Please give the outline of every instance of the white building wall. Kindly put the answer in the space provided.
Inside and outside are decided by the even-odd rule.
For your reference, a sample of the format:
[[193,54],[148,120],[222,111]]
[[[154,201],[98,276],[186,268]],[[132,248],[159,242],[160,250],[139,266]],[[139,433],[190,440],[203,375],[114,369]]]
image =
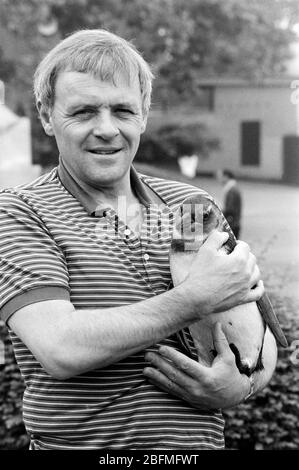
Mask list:
[[[298,134],[298,126],[299,104],[295,105],[291,101],[291,95],[292,91],[290,87],[252,87],[220,86],[215,89],[215,116],[217,120],[215,131],[221,142],[221,147],[220,151],[210,156],[209,160],[200,162],[198,171],[213,172],[220,168],[227,167],[235,171],[237,175],[259,178],[266,178],[281,179],[283,172],[283,157],[282,152],[283,136]],[[261,125],[260,148],[260,166],[242,166],[241,155],[241,121],[260,121]]]
[[[26,183],[37,177],[40,173],[40,167],[37,165],[32,165],[31,158],[31,141],[30,120],[25,117],[19,118],[8,110],[4,114],[4,108],[0,109],[0,189],[10,186]],[[11,122],[8,121],[10,117]]]

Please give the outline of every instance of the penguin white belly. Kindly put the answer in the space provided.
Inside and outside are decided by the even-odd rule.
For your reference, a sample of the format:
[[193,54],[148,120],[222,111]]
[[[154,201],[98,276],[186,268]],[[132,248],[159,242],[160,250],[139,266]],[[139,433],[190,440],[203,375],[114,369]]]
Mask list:
[[[215,356],[215,350],[212,337],[212,330],[215,323],[220,322],[229,344],[235,355],[237,365],[241,373],[244,373],[249,376],[255,371],[255,390],[266,384],[270,379],[275,369],[277,357],[277,350],[275,338],[266,326],[255,301],[247,304],[241,305],[223,312],[215,314],[210,314],[203,319],[190,325],[189,329],[193,339],[198,355],[199,363],[210,366]],[[182,282],[188,274],[189,270],[194,254],[188,253],[176,253],[176,255],[170,257],[170,265],[172,276],[174,286]]]
[[252,302],[220,313],[209,315],[202,320],[191,325],[189,329],[194,340],[200,358],[210,363],[214,357],[214,348],[212,334],[213,326],[218,320],[221,324],[224,332],[229,344],[236,354],[240,354],[240,363],[247,366],[251,369],[257,365],[260,352],[263,346],[265,327],[256,303]]

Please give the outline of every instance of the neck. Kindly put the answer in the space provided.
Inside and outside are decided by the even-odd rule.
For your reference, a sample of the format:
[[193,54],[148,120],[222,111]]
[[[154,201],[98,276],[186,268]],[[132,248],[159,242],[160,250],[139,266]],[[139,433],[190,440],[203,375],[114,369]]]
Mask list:
[[73,179],[84,193],[94,202],[95,206],[102,206],[106,205],[114,208],[118,205],[120,200],[127,200],[125,201],[130,204],[137,199],[136,198],[132,190],[130,179],[130,168],[121,180],[116,183],[118,184],[110,184],[98,186],[95,184],[84,181],[79,178],[75,173],[64,161],[59,162],[64,166],[65,169]]

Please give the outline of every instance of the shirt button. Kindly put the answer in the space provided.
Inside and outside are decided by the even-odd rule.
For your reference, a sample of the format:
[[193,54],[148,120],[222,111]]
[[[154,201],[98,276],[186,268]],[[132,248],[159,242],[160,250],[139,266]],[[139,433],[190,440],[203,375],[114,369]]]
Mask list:
[[124,235],[129,236],[131,233],[132,232],[128,229],[125,229],[124,231]]
[[150,257],[148,253],[145,253],[143,257],[145,261],[148,261]]

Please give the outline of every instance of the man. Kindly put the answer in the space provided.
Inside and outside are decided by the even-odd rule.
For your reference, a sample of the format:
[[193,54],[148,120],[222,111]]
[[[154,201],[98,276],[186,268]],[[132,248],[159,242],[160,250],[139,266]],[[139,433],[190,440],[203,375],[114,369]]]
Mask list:
[[[181,341],[180,331],[200,318],[260,298],[264,290],[255,258],[246,244],[241,241],[231,255],[219,257],[218,250],[228,238],[226,234],[214,232],[200,250],[187,279],[180,285],[169,290],[171,281],[168,258],[171,235],[166,226],[177,206],[188,196],[201,190],[188,185],[139,175],[131,164],[145,128],[150,102],[152,74],[147,64],[131,44],[113,34],[100,30],[76,32],[60,43],[44,58],[35,75],[35,96],[45,133],[55,137],[60,154],[60,166],[30,184],[5,190],[0,194],[1,262],[1,313],[9,327],[18,363],[25,380],[24,421],[31,438],[30,449],[215,449],[224,447],[223,420],[219,408],[235,405],[247,396],[251,386],[249,379],[238,372],[233,355],[219,326],[214,331],[214,342],[218,355],[210,369],[197,363],[192,342],[186,344]],[[124,201],[127,209],[121,210]]]
[[241,226],[241,220],[242,200],[240,191],[233,173],[229,170],[225,169],[222,173],[222,183],[224,187],[223,190],[224,197],[223,212],[229,224],[237,239],[239,238]]

